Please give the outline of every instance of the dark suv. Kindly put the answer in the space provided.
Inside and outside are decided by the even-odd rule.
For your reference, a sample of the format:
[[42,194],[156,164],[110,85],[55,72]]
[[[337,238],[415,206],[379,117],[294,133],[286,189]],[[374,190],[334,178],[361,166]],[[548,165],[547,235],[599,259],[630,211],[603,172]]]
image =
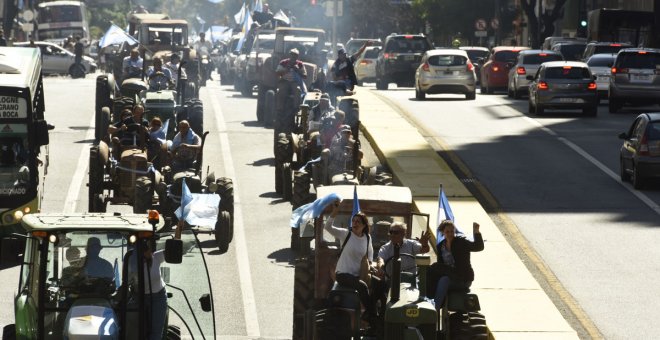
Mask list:
[[628,131],[620,134],[619,138],[623,140],[623,144],[620,150],[620,175],[622,181],[631,181],[635,189],[641,189],[648,179],[656,179],[660,178],[660,113],[643,113],[638,116],[630,127]]
[[386,38],[383,49],[380,52],[376,64],[376,85],[378,90],[387,90],[389,82],[393,82],[400,86],[413,86],[414,82],[415,72],[420,63],[423,54],[428,50],[433,49],[432,45],[426,36],[422,34],[409,35],[407,34],[392,34]]
[[625,104],[640,105],[660,103],[660,49],[636,48],[632,48],[619,51],[612,67],[609,88],[609,109],[610,113],[615,113],[621,109]]

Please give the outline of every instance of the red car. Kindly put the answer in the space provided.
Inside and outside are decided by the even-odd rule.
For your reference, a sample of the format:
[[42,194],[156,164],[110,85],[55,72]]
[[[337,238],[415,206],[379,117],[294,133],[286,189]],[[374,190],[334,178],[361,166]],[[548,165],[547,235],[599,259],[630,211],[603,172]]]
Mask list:
[[507,89],[508,81],[508,76],[509,70],[515,62],[520,51],[530,49],[529,47],[519,46],[498,46],[493,48],[487,61],[481,68],[481,93],[486,93],[491,94],[495,90],[503,90]]

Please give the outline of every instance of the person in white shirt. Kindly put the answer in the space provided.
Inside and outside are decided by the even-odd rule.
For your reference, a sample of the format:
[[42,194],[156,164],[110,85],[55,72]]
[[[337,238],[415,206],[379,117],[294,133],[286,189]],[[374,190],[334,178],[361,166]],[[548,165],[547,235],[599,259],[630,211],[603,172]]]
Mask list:
[[139,50],[136,48],[131,51],[129,56],[125,57],[122,63],[123,77],[124,79],[131,78],[140,78],[142,74],[143,63],[143,59],[139,56]]
[[[376,316],[375,311],[375,306],[369,292],[369,287],[366,282],[360,279],[360,271],[363,258],[366,253],[371,273],[372,266],[373,250],[371,238],[369,234],[370,230],[368,218],[364,213],[359,212],[352,217],[352,227],[350,231],[348,229],[336,227],[333,225],[335,217],[338,213],[339,201],[335,201],[331,214],[324,226],[325,230],[335,237],[343,241],[341,251],[336,268],[336,281],[340,285],[356,289],[359,295],[361,301],[365,308],[366,312],[362,315],[362,319],[366,321],[371,321]],[[372,280],[377,280],[377,277],[371,277]]]

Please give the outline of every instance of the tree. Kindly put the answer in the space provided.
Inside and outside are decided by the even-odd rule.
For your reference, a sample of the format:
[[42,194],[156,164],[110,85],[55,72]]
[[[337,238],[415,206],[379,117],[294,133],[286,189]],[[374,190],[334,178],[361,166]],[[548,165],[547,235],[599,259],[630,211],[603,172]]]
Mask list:
[[[539,19],[534,11],[537,5],[537,0],[521,0],[521,6],[528,19],[528,26],[531,45],[534,48],[539,48],[546,37],[552,36],[554,33],[554,24],[563,13],[563,8],[567,1],[568,0],[556,0],[554,7],[550,13],[543,8]],[[539,0],[542,5],[544,0]],[[539,26],[541,26],[541,31],[539,31]]]

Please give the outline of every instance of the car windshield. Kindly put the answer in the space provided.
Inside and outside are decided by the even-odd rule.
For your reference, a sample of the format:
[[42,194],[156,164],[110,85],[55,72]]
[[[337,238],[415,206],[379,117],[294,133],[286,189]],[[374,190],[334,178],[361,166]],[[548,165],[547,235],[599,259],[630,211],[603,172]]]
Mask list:
[[660,54],[642,51],[642,53],[638,52],[634,52],[628,53],[629,52],[622,53],[618,56],[616,61],[617,67],[621,68],[644,69],[660,69]]
[[461,66],[467,64],[467,60],[464,56],[452,55],[436,55],[428,58],[428,63],[433,66]]
[[394,38],[389,40],[386,47],[386,51],[396,53],[421,53],[426,51],[431,48],[426,38],[413,36],[409,37]]
[[488,51],[480,50],[466,50],[467,53],[470,60],[475,62],[480,58],[486,58],[489,52]]
[[529,65],[539,65],[545,62],[554,61],[559,61],[563,60],[562,56],[560,55],[549,53],[542,53],[538,54],[532,54],[523,56],[522,64]]
[[588,68],[582,67],[577,67],[566,66],[562,67],[552,67],[546,68],[545,73],[545,79],[587,79],[591,77],[591,75]]
[[517,57],[519,53],[519,51],[504,50],[502,51],[496,52],[494,56],[494,60],[500,62],[514,62]]
[[653,121],[649,123],[647,130],[647,140],[652,141],[660,141],[660,121]]
[[563,56],[565,60],[577,61],[581,59],[585,49],[587,45],[581,44],[560,44],[557,49]]
[[587,63],[590,67],[611,67],[613,64],[615,58],[612,54],[612,56],[606,57],[593,57],[588,60]]

